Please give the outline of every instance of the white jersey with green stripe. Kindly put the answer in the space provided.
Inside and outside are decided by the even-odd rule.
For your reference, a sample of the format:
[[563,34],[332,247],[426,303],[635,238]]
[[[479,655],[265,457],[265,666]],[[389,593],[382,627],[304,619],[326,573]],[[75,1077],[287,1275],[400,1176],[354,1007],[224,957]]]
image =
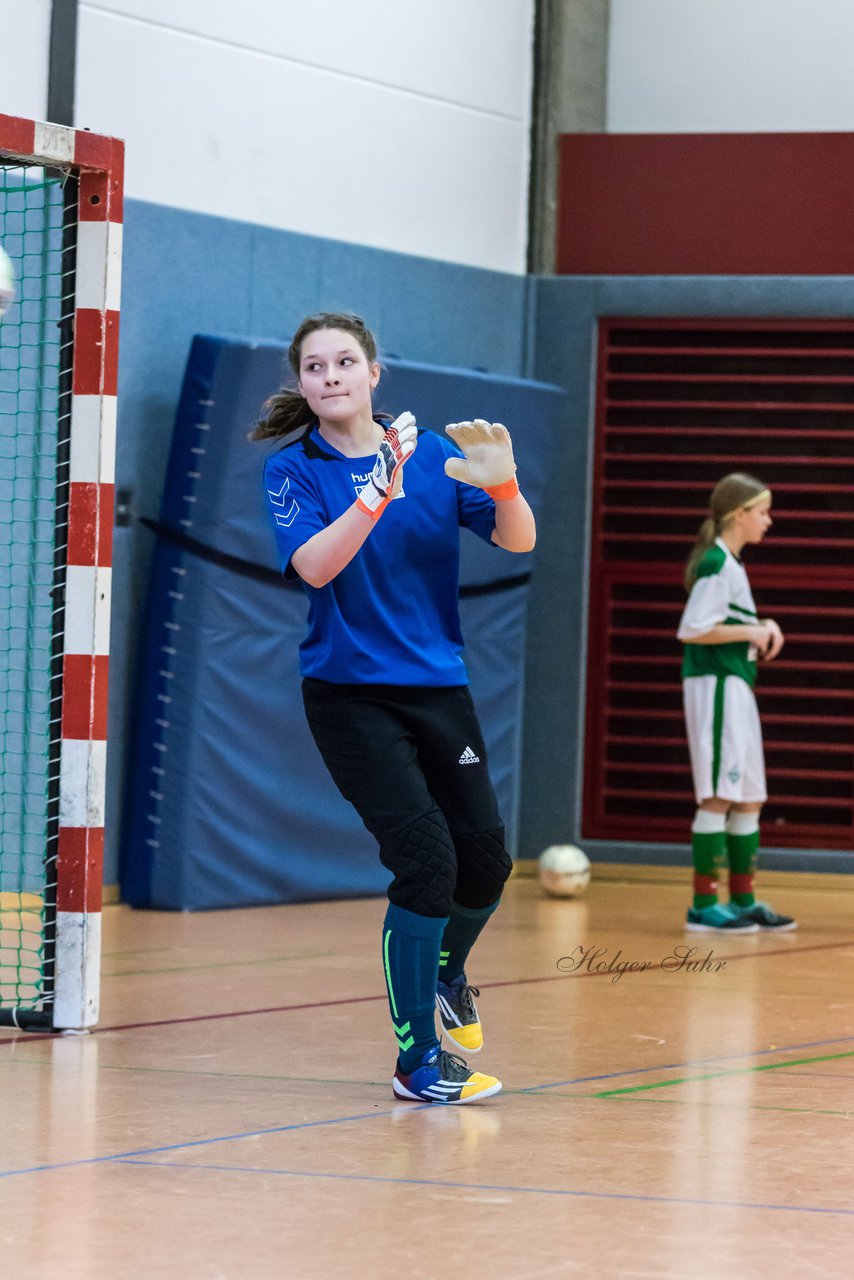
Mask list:
[[746,641],[720,644],[687,643],[693,638],[704,635],[717,625],[751,624],[757,621],[756,609],[744,566],[721,539],[717,539],[700,560],[695,581],[678,627],[677,638],[685,644],[682,671],[683,678],[712,675],[738,675],[752,687],[756,682],[757,648]]

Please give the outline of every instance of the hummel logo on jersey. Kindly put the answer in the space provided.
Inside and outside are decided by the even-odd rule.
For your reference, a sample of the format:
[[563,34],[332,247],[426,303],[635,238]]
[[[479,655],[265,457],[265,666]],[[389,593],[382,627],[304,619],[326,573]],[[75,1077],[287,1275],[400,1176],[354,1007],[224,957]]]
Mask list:
[[480,763],[480,757],[472,750],[470,746],[467,746],[459,759],[459,764],[466,765]]

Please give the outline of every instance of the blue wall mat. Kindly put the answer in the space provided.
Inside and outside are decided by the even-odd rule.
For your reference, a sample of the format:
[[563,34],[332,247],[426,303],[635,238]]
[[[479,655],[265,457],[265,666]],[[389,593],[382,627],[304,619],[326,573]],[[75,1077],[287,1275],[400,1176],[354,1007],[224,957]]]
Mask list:
[[300,702],[297,648],[304,631],[306,611],[301,591],[247,577],[161,541],[156,551],[151,591],[122,874],[122,896],[134,906],[189,909],[377,893],[384,883],[371,839],[328,781],[307,727]]
[[[270,343],[197,336],[188,363],[167,473],[145,627],[121,873],[123,896],[135,906],[195,909],[383,893],[387,880],[372,841],[329,780],[303,719],[297,661],[308,606],[302,591],[281,581],[262,494],[261,469],[266,449],[245,439],[262,400],[280,384],[283,347]],[[512,844],[516,832],[528,571],[532,557],[511,556],[464,534],[462,621],[468,644],[466,658],[490,753],[490,765]],[[528,497],[537,511],[543,499],[550,451],[566,408],[563,392],[541,384],[389,361],[378,407],[411,408],[425,426],[472,416],[502,417],[513,430]]]

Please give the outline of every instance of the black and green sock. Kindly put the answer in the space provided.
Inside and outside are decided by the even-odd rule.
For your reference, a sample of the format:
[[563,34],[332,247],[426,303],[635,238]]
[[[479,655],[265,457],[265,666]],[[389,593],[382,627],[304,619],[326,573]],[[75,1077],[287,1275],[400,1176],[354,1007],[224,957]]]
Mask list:
[[382,946],[383,961],[389,1004],[401,1068],[407,1074],[419,1067],[427,1050],[439,1043],[435,1023],[435,999],[441,940],[448,919],[421,916],[390,903],[384,920]]
[[485,908],[469,908],[452,901],[451,912],[442,937],[439,964],[439,978],[443,983],[450,984],[464,973],[466,962],[470,952],[486,923],[499,905],[500,899]]

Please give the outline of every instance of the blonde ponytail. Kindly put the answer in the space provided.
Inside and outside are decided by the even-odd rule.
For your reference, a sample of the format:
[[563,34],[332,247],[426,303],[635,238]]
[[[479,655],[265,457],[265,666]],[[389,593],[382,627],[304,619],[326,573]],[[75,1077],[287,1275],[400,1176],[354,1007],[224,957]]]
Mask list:
[[684,574],[684,582],[689,593],[696,579],[698,566],[704,554],[715,542],[717,535],[716,520],[710,515],[704,520],[699,529],[695,543],[686,563]]

